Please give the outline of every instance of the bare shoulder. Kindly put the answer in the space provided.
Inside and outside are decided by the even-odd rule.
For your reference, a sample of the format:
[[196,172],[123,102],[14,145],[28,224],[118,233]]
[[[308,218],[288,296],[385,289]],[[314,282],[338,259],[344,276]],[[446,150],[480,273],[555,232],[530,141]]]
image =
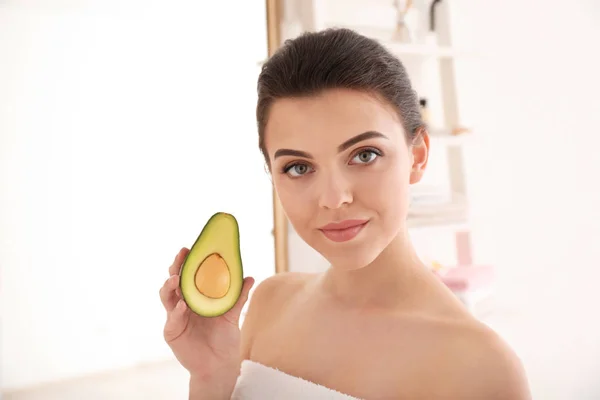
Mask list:
[[267,310],[273,312],[279,311],[283,307],[309,282],[315,277],[315,274],[295,272],[286,272],[273,275],[259,283],[251,295],[250,303],[248,309],[248,314],[256,312],[263,312]]
[[530,400],[531,396],[526,374],[520,359],[514,351],[499,334],[481,322],[474,319],[464,319],[449,326],[444,330],[447,335],[448,350],[447,355],[451,356],[446,360],[451,363],[449,367],[453,370],[452,381],[448,383],[460,398],[483,398],[491,400]]
[[300,291],[315,277],[315,274],[295,272],[286,272],[273,275],[262,281],[255,287],[250,295],[249,301],[243,324],[241,331],[242,335],[241,341],[243,359],[248,357],[255,334],[272,323],[284,311],[286,306],[295,296]]

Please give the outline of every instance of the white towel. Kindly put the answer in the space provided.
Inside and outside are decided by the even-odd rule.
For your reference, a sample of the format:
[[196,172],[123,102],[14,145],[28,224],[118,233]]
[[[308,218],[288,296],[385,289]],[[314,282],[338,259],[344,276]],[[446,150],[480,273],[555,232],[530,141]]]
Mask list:
[[281,371],[250,360],[244,360],[241,365],[241,371],[231,398],[233,400],[269,400],[273,399],[290,400],[360,400],[356,398],[339,392],[318,384],[285,373]]

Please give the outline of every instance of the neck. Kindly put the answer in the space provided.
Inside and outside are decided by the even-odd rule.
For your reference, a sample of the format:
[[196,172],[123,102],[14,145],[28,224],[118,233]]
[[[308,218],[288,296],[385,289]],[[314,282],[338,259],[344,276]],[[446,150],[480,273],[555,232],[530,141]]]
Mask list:
[[401,231],[375,260],[368,265],[359,269],[347,271],[341,268],[331,267],[323,274],[322,283],[326,292],[345,305],[350,307],[371,308],[394,308],[406,301],[417,288],[415,284],[417,279],[425,273],[425,268],[417,256],[406,231]]

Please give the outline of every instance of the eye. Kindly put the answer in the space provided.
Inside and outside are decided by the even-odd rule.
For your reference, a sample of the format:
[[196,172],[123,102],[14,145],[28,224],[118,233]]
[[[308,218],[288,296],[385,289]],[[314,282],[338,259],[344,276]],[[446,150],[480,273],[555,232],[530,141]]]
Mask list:
[[298,177],[306,174],[313,171],[309,165],[302,163],[294,163],[296,164],[292,164],[285,167],[283,172],[291,176],[292,177]]
[[352,163],[363,164],[368,164],[374,161],[377,157],[381,156],[380,152],[374,149],[364,149],[366,150],[362,150],[355,155],[352,160]]

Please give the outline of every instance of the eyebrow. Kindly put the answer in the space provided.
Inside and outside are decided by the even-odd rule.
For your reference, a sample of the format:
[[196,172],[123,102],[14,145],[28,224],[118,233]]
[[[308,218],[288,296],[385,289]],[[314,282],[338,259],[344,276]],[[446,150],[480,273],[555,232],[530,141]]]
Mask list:
[[[338,152],[341,152],[358,143],[362,141],[367,140],[373,138],[383,138],[388,139],[385,135],[379,132],[375,131],[367,131],[351,138],[346,141],[338,146]],[[283,156],[296,156],[310,159],[314,158],[308,153],[303,151],[288,149],[278,149],[274,155],[274,159]]]

